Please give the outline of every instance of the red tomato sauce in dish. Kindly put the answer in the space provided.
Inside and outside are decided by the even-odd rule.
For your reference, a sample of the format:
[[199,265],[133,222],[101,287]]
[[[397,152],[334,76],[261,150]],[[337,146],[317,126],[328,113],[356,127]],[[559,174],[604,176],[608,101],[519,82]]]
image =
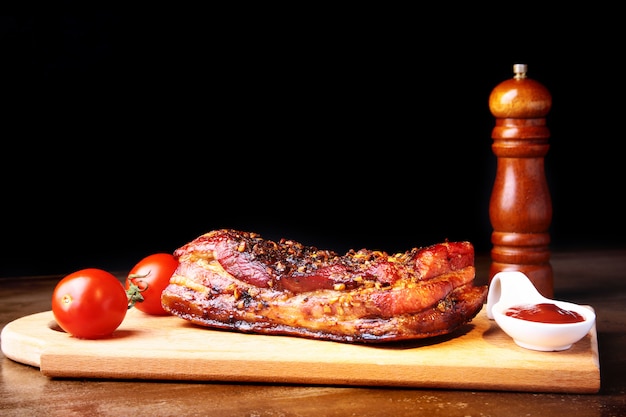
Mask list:
[[538,303],[540,304],[521,305],[508,308],[504,313],[506,315],[511,317],[534,322],[553,323],[574,323],[584,321],[584,317],[580,314],[574,311],[563,309],[552,303]]

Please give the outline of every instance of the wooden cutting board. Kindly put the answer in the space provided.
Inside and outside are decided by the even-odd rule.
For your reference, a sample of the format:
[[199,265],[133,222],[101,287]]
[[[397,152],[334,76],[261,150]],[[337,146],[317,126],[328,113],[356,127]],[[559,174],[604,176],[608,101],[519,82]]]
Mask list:
[[600,387],[600,371],[595,325],[587,336],[567,350],[558,352],[538,352],[519,347],[487,316],[484,308],[474,320],[453,334],[415,342],[373,346],[355,345],[282,336],[254,335],[208,329],[194,325],[174,316],[149,316],[135,309],[128,310],[126,319],[110,338],[97,340],[83,340],[72,338],[57,326],[51,311],[29,315],[11,322],[4,327],[0,336],[2,352],[12,360],[36,367],[47,377],[247,382],[400,387],[574,393],[597,393]]

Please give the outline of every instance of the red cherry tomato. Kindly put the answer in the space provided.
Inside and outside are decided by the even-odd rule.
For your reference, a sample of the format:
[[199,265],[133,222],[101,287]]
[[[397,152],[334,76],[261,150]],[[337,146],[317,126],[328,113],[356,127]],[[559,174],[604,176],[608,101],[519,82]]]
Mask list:
[[161,306],[161,295],[163,291],[169,283],[171,277],[178,266],[179,262],[172,254],[164,253],[157,253],[148,256],[139,261],[131,270],[126,280],[125,287],[131,303],[137,309],[145,313],[153,315],[165,315],[170,314]]
[[77,338],[92,339],[102,338],[110,335],[117,329],[124,319],[128,308],[128,298],[122,282],[109,272],[95,268],[88,268],[71,273],[60,280],[53,291],[52,300],[52,311],[58,325],[66,332]]

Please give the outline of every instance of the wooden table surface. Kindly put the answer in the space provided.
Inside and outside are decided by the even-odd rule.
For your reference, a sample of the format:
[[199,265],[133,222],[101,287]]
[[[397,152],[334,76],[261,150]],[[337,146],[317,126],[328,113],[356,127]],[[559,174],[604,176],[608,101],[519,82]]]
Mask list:
[[[417,415],[474,416],[626,416],[626,249],[615,248],[607,250],[554,251],[551,257],[555,280],[555,298],[590,305],[596,310],[601,380],[601,391],[596,394],[569,394],[361,387],[349,387],[277,384],[147,381],[75,379],[51,379],[41,374],[38,368],[14,362],[0,354],[0,416],[59,415],[127,416],[139,413],[152,416],[314,416],[413,416]],[[0,328],[20,317],[49,310],[52,291],[61,276],[0,277]],[[486,283],[490,261],[487,254],[476,258],[477,283]]]

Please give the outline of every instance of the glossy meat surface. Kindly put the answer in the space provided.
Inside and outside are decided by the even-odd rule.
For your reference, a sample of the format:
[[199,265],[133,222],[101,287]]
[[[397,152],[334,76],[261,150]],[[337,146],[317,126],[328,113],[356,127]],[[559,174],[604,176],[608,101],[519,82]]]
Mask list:
[[381,251],[351,250],[343,255],[283,239],[278,242],[269,241],[254,233],[223,229],[205,234],[174,251],[181,263],[162,296],[162,304],[167,311],[184,319],[203,326],[253,333],[277,334],[354,343],[373,343],[424,338],[450,333],[471,320],[481,310],[488,288],[472,286],[475,273],[473,246],[468,242],[446,242],[391,255]]

